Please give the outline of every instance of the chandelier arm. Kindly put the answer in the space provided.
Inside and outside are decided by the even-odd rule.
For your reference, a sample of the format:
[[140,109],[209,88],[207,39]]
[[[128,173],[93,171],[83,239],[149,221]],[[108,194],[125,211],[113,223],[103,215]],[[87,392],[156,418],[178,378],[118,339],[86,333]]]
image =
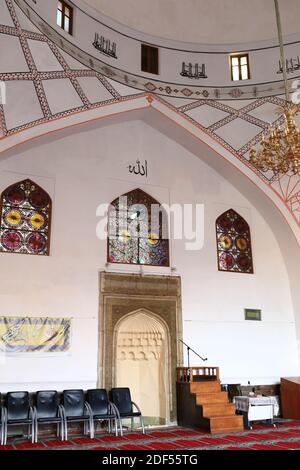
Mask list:
[[289,92],[288,87],[287,70],[285,56],[283,42],[282,30],[279,6],[278,0],[274,0],[275,6],[276,16],[278,35],[279,42],[280,48],[280,53],[283,72],[283,75],[285,90],[286,101],[289,102]]

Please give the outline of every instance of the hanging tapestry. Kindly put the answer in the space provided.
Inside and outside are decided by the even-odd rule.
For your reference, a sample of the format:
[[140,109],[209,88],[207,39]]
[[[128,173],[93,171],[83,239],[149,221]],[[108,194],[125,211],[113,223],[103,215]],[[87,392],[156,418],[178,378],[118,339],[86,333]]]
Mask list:
[[69,352],[70,348],[71,318],[31,317],[7,317],[0,317],[0,352],[5,353],[65,353]]

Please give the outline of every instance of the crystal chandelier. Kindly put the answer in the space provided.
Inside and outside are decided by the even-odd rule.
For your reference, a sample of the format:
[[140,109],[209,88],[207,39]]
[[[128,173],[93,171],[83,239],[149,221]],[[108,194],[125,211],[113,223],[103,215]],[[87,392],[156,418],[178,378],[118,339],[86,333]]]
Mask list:
[[300,175],[300,132],[294,118],[299,111],[299,106],[292,104],[289,100],[286,63],[284,54],[281,25],[279,11],[278,0],[274,0],[276,13],[279,41],[280,45],[281,59],[283,66],[283,73],[285,88],[285,92],[287,104],[281,109],[281,113],[284,117],[284,124],[275,128],[270,128],[268,136],[264,136],[260,142],[261,146],[260,150],[251,149],[249,161],[257,170],[265,172],[271,171],[277,176],[284,174],[289,174]]

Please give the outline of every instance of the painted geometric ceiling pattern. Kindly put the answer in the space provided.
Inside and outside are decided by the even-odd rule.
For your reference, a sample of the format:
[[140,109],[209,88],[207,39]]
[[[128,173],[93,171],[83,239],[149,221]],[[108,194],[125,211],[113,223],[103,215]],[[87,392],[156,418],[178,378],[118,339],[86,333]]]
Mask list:
[[[92,69],[85,66],[62,50],[34,26],[13,0],[0,0],[0,81],[6,84],[6,105],[0,105],[0,139],[39,124],[70,115],[77,112],[100,107],[109,103],[115,103],[145,93],[117,82]],[[277,111],[285,102],[281,96],[273,96],[251,100],[233,99],[229,101],[167,97],[155,96],[157,98],[221,144],[249,167],[249,149],[257,146],[263,134],[267,133],[270,123],[277,124],[283,121],[278,116]],[[257,173],[282,200],[300,226],[300,178],[295,176],[285,176],[278,179],[272,174]]]

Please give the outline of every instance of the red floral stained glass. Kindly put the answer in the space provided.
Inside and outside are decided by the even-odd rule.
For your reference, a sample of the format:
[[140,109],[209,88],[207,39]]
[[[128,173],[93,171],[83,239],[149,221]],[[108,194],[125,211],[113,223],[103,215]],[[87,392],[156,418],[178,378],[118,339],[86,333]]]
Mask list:
[[218,266],[220,271],[247,273],[253,273],[253,264],[250,229],[248,223],[237,213],[234,210],[230,209],[219,217],[216,222],[216,227],[218,255]]
[[51,205],[51,200],[48,194],[41,188],[31,180],[27,179],[9,187],[2,193],[1,198],[0,251],[4,252],[43,255],[49,255],[50,239]]
[[159,266],[169,266],[169,244],[167,215],[160,203],[140,189],[136,189],[122,196],[111,203],[108,219],[108,254],[107,259],[109,263],[133,264]]

